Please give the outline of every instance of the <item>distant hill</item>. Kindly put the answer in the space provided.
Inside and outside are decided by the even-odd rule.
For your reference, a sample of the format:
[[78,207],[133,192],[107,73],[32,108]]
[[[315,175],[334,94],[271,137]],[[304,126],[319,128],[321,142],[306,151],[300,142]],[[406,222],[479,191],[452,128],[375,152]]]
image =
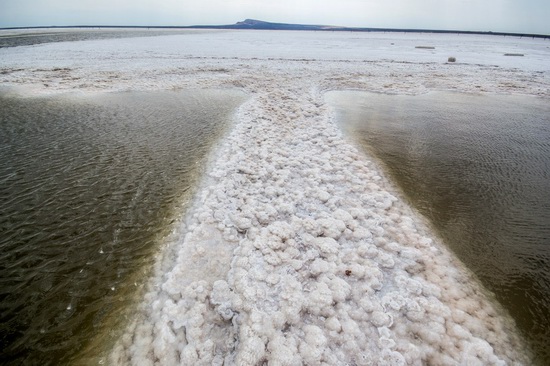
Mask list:
[[186,28],[221,29],[240,29],[263,30],[296,30],[319,31],[341,31],[364,32],[406,32],[429,33],[477,34],[511,36],[540,38],[550,38],[550,35],[529,34],[509,33],[504,32],[476,31],[444,30],[422,29],[377,28],[361,27],[328,26],[326,25],[313,25],[282,23],[277,23],[269,22],[253,19],[246,19],[231,25],[198,25],[187,27]]
[[244,29],[267,30],[315,30],[351,30],[352,28],[330,26],[324,25],[309,25],[301,24],[279,23],[269,22],[253,19],[246,19],[235,24],[225,25],[197,25],[189,27],[191,28],[225,29]]
[[247,19],[232,25],[224,26],[228,28],[239,29],[253,29],[276,30],[331,30],[343,27],[336,27],[321,25],[307,25],[299,24],[279,23],[275,23],[252,19]]

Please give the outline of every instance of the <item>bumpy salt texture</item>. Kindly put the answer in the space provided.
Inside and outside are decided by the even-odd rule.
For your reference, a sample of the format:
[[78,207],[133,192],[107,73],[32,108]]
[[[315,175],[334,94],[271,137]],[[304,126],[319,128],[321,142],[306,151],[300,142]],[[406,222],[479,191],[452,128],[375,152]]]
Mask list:
[[275,365],[354,364],[358,365],[451,364],[503,364],[527,362],[512,322],[489,301],[476,281],[428,231],[421,219],[397,197],[377,166],[347,142],[336,128],[318,89],[280,88],[253,96],[238,112],[238,124],[227,139],[210,172],[210,181],[203,188],[189,223],[188,230],[171,268],[156,279],[158,283],[147,297],[140,315],[116,347],[111,358],[112,364],[218,364],[254,365],[266,362]]

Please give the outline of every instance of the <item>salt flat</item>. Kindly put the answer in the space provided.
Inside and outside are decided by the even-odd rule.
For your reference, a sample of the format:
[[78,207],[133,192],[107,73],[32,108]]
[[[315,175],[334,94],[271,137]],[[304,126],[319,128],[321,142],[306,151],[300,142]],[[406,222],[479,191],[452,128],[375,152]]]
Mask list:
[[[105,362],[112,364],[227,364],[252,365],[267,362],[277,365],[322,364],[529,364],[529,358],[511,320],[402,198],[376,162],[355,148],[337,128],[323,97],[324,90],[355,89],[379,92],[416,94],[434,90],[524,94],[550,98],[549,41],[513,38],[455,35],[247,31],[203,31],[163,37],[60,43],[0,50],[0,80],[27,94],[199,88],[241,88],[251,96],[236,112],[234,128],[216,151],[193,206],[185,221],[178,224],[161,253],[148,291],[133,318]],[[523,53],[525,57],[505,57],[504,53]],[[456,57],[457,63],[446,63],[449,56]],[[416,49],[420,45],[436,49]]]

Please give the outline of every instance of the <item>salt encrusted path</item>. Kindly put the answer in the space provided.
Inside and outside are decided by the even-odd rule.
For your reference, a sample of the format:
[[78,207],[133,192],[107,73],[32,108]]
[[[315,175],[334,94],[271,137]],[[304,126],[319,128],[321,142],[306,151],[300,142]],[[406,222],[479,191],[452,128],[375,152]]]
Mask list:
[[162,278],[162,284],[148,295],[141,317],[116,347],[110,361],[114,364],[255,365],[267,362],[274,365],[460,364],[469,365],[528,363],[512,324],[495,310],[476,283],[448,252],[428,234],[427,229],[414,213],[392,194],[378,167],[344,140],[333,122],[321,95],[315,88],[302,82],[277,85],[258,93],[238,111],[238,124],[229,137],[210,174],[212,181],[202,192],[192,217],[188,233],[179,249],[174,265]]

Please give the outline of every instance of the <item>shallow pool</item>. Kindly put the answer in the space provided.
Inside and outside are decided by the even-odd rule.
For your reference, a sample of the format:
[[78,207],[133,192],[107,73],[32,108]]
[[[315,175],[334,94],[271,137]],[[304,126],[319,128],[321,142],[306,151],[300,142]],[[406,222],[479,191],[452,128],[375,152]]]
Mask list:
[[43,97],[23,97],[6,90],[0,96],[0,279],[0,333],[1,363],[56,364],[70,362],[95,337],[108,335],[124,317],[145,282],[155,250],[170,231],[172,223],[185,213],[185,208],[212,146],[227,130],[233,111],[246,97],[240,92],[215,90],[199,91],[139,93],[84,94]]
[[358,144],[380,160],[414,206],[431,221],[435,228],[461,260],[468,265],[511,313],[524,335],[533,346],[541,364],[550,362],[550,222],[550,107],[548,101],[532,97],[485,95],[472,95],[439,92],[416,96],[388,95],[349,91],[328,93],[327,99],[336,109],[337,118],[343,130]]

